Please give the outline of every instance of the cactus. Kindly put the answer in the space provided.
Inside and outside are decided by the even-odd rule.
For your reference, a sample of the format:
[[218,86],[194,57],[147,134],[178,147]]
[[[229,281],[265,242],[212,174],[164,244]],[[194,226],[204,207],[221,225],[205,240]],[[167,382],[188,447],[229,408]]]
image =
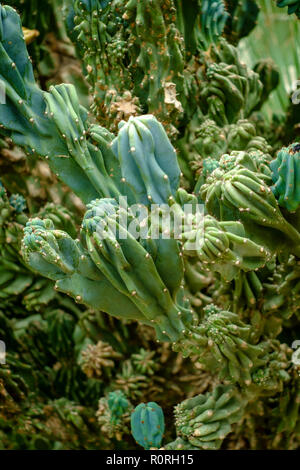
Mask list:
[[280,8],[288,7],[288,14],[290,15],[294,13],[296,14],[299,19],[300,17],[300,5],[299,0],[277,0],[277,6]]
[[270,163],[270,167],[272,171],[272,179],[274,183],[272,187],[273,192],[278,201],[279,205],[290,211],[295,211],[298,209],[300,202],[300,192],[298,179],[300,160],[300,143],[295,143],[286,148],[282,148],[277,154],[277,158]]
[[[224,221],[228,221],[233,219],[240,220],[244,223],[251,221],[255,232],[257,229],[257,237],[268,246],[271,252],[280,252],[284,249],[288,249],[292,253],[298,253],[298,241],[299,233],[283,216],[277,204],[275,197],[267,183],[271,177],[250,170],[241,165],[237,165],[235,168],[224,173],[221,169],[215,170],[207,181],[207,184],[202,187],[201,196],[205,200],[206,206],[209,212]],[[272,247],[273,243],[268,234],[269,229],[276,230],[281,233],[281,240],[282,246]]]
[[255,0],[226,0],[227,9],[230,14],[224,33],[225,37],[232,43],[235,44],[242,38],[248,35],[252,31],[255,26],[257,22],[257,18],[259,13],[259,7]]
[[136,407],[131,416],[131,428],[133,436],[137,443],[147,450],[151,447],[159,447],[161,443],[164,432],[164,415],[161,407],[154,402],[150,402],[146,404],[142,403]]
[[97,415],[98,421],[102,432],[108,436],[109,438],[114,437],[118,440],[122,439],[124,434],[130,434],[130,413],[134,409],[121,390],[117,390],[114,392],[110,392],[107,397],[104,397],[99,400]]
[[26,208],[26,202],[23,196],[22,196],[18,194],[12,194],[9,200],[10,205],[14,208],[17,213],[19,213],[23,212]]
[[129,406],[129,403],[122,391],[116,391],[110,393],[108,399],[108,405],[111,412],[112,416],[111,420],[113,423],[118,421],[122,415],[126,412]]
[[[165,123],[169,123],[170,131],[177,133],[173,123],[183,116],[183,106],[176,96],[177,93],[182,93],[184,84],[183,73],[184,62],[180,34],[176,27],[172,16],[167,13],[174,11],[173,1],[169,1],[163,5],[157,0],[140,4],[136,0],[123,3],[116,0],[112,2],[87,1],[81,2],[75,0],[69,10],[67,23],[71,38],[76,43],[78,48],[83,48],[83,59],[87,78],[91,85],[94,96],[94,109],[101,121],[103,111],[113,127],[116,116],[127,117],[134,116],[139,113],[141,109],[149,113],[154,113]],[[158,68],[161,72],[160,76],[155,77],[155,72]],[[134,75],[140,76],[137,84]],[[129,68],[128,65],[128,54],[127,43],[129,47]],[[93,48],[89,40],[91,36],[93,40]]]
[[251,344],[251,328],[239,320],[239,317],[231,312],[221,311],[221,309],[212,305],[210,305],[204,308],[205,316],[201,325],[192,327],[189,338],[182,342],[182,344],[178,343],[175,348],[182,351],[184,355],[193,354],[199,354],[197,361],[219,372],[219,376],[221,380],[226,380],[230,382],[238,382],[242,385],[249,386],[253,380],[252,376],[256,369],[266,364],[265,353],[266,355],[268,345],[263,342],[257,345]]
[[213,392],[205,395],[200,395],[186,400],[178,405],[175,410],[176,424],[178,435],[182,437],[184,441],[188,441],[194,448],[207,449],[219,449],[225,436],[232,431],[231,425],[239,421],[242,417],[245,404],[235,389],[230,386],[221,386],[215,388]]
[[115,366],[114,359],[119,359],[123,356],[112,349],[113,348],[108,344],[100,341],[95,345],[89,344],[86,348],[81,351],[81,355],[80,364],[83,371],[88,377],[101,377],[103,373],[109,376],[110,374],[110,369]]
[[[238,54],[234,46],[230,45],[223,39],[221,39],[219,45],[213,45],[210,58],[206,63],[202,89],[200,95],[201,102],[203,107],[202,111],[211,119],[222,126],[234,123],[241,119],[247,118],[260,101],[263,88],[262,84],[257,73],[249,70],[245,64],[241,64]],[[239,80],[236,80],[236,75],[240,76]]]
[[[0,447],[6,449],[138,449],[133,440],[146,449],[189,450],[232,448],[293,449],[299,447],[298,394],[298,349],[293,350],[299,329],[299,250],[300,232],[298,182],[297,105],[274,116],[271,104],[282,71],[279,46],[275,63],[245,54],[245,46],[237,42],[254,28],[259,10],[255,0],[128,0],[50,0],[40,15],[35,15],[36,0],[0,5],[0,78],[6,89],[5,103],[0,104],[0,338],[5,338],[7,363],[0,371]],[[288,13],[299,13],[295,2],[278,2],[279,7],[288,6]],[[88,86],[81,81],[78,70],[81,66]],[[296,28],[296,17],[285,21]],[[23,24],[12,6],[19,8]],[[177,221],[183,223],[178,237]],[[162,408],[168,417],[165,428]],[[65,27],[74,46],[66,39]],[[254,43],[260,44],[254,31]]]
[[265,265],[272,256],[263,246],[255,243],[247,237],[243,225],[239,222],[218,222],[213,218],[209,216],[205,216],[204,221],[204,226],[197,230],[196,228],[190,232],[183,233],[182,236],[184,243],[183,247],[187,256],[192,256],[196,255],[201,262],[205,265],[207,271],[211,270],[219,272],[223,278],[229,281],[242,269],[246,271],[256,269]]
[[212,2],[208,0],[202,0],[201,5],[201,11],[200,15],[201,23],[201,30],[203,37],[204,42],[206,46],[214,42],[219,38],[223,31],[229,16],[231,15],[226,11],[224,2],[221,0],[219,0]]

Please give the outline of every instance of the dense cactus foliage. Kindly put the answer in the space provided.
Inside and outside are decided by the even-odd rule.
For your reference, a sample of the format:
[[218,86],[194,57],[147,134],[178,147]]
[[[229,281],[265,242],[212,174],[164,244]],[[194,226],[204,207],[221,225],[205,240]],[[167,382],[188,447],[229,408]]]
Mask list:
[[287,9],[289,15],[295,13],[299,18],[300,16],[300,4],[299,0],[277,0],[277,6],[281,8],[286,7],[288,7],[288,11]]
[[[280,66],[267,57],[252,64],[241,56],[240,39],[254,34],[261,2],[253,0],[49,0],[39,15],[37,1],[23,0],[0,5],[0,85],[5,99],[0,104],[0,340],[6,342],[5,364],[0,363],[0,449],[170,449],[180,450],[221,449],[298,449],[300,442],[299,404],[300,274],[300,182],[299,105],[293,99],[280,115],[266,116],[270,97],[282,79]],[[287,20],[296,23],[300,13],[299,1],[274,1],[273,15],[285,13],[278,8],[287,7]]]

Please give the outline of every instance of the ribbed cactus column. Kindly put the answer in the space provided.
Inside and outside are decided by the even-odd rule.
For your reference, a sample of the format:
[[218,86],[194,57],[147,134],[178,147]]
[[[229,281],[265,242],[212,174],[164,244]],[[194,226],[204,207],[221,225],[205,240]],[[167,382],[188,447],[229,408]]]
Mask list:
[[160,446],[163,436],[165,428],[164,415],[161,407],[154,402],[150,402],[146,404],[142,403],[136,407],[131,416],[131,428],[133,436],[137,443],[141,445],[146,450],[152,447],[156,448]]
[[155,264],[155,259],[128,230],[126,221],[134,221],[129,211],[122,210],[114,200],[103,200],[96,201],[90,205],[83,221],[83,232],[90,255],[95,264],[111,284],[123,294],[129,296],[131,300],[155,328],[160,337],[170,338],[174,342],[185,328],[183,322],[185,318],[184,314],[171,297],[169,290],[159,274]]
[[281,149],[278,153],[277,158],[270,163],[270,167],[272,171],[272,179],[274,183],[272,187],[275,196],[278,201],[279,205],[292,212],[297,210],[300,204],[300,143],[292,143],[289,147]]
[[233,383],[237,382],[244,386],[249,386],[253,380],[252,373],[260,367],[266,364],[265,356],[267,351],[267,344],[264,343],[254,344],[251,336],[251,327],[240,320],[238,315],[228,311],[224,311],[214,305],[210,305],[204,308],[205,314],[203,321],[198,325],[190,326],[188,332],[173,346],[175,350],[180,351],[186,356],[193,354],[198,355],[198,361],[211,370],[218,372],[221,380],[226,380]]

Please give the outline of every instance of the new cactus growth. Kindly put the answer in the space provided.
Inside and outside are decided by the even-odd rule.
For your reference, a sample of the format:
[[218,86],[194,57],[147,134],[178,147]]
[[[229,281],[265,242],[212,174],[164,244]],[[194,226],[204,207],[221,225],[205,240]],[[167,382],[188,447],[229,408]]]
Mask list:
[[123,414],[126,412],[129,407],[129,403],[122,391],[116,391],[110,393],[108,399],[108,405],[112,415],[111,422],[114,423],[118,422]]

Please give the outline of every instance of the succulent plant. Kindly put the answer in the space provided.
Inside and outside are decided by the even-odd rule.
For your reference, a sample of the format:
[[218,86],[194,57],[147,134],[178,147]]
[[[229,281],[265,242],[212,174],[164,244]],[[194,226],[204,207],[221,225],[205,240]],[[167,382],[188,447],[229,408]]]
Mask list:
[[231,424],[239,421],[243,414],[244,403],[242,399],[236,391],[231,386],[220,386],[215,388],[213,392],[205,395],[200,395],[186,400],[178,405],[175,410],[176,426],[179,436],[182,436],[183,440],[187,441],[193,446],[201,449],[218,449],[224,438],[231,430]]
[[131,429],[134,439],[146,450],[152,447],[158,448],[160,446],[164,432],[164,415],[161,407],[154,402],[150,402],[146,404],[142,403],[136,407],[131,416]]
[[300,143],[295,143],[286,148],[282,148],[278,154],[276,160],[273,160],[270,164],[272,171],[272,177],[274,184],[272,188],[275,196],[278,200],[280,206],[284,207],[290,211],[295,211],[298,209],[300,202],[299,176],[300,154]]
[[[0,105],[0,336],[7,344],[7,364],[0,369],[0,447],[6,449],[131,449],[137,444],[147,449],[194,450],[228,448],[297,448],[299,444],[299,378],[298,349],[292,351],[299,334],[300,257],[299,178],[298,108],[283,109],[282,116],[264,116],[283,71],[268,59],[245,62],[237,42],[254,28],[260,10],[254,0],[127,0],[50,0],[40,15],[36,15],[37,1],[27,0],[0,7],[0,79],[5,88],[5,102]],[[278,5],[299,16],[298,1],[277,1]],[[65,61],[67,54],[76,64],[73,71]],[[61,68],[60,76],[52,76],[52,67]],[[77,78],[80,65],[86,82]]]

